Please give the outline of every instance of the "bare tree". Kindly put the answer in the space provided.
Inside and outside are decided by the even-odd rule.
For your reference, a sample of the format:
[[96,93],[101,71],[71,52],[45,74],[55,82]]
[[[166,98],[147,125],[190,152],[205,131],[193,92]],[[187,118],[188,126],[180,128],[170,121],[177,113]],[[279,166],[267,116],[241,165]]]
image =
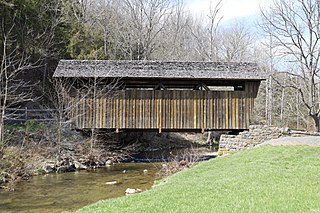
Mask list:
[[32,86],[21,77],[23,73],[39,67],[42,65],[44,60],[54,55],[54,48],[56,43],[55,38],[56,31],[61,23],[61,11],[62,1],[58,0],[51,4],[44,4],[41,13],[37,14],[33,14],[32,20],[41,18],[43,14],[49,14],[45,24],[35,30],[35,23],[30,24],[28,13],[19,14],[19,12],[12,10],[2,10],[7,13],[0,15],[0,55],[1,59],[0,76],[0,143],[3,143],[4,135],[4,120],[10,115],[6,113],[8,108],[13,106],[17,107],[21,103],[32,100],[33,98],[31,94],[32,90]]
[[117,48],[113,46],[117,43],[114,38],[116,37],[119,32],[116,29],[116,25],[121,18],[118,13],[118,8],[119,4],[114,0],[98,0],[93,4],[92,4],[88,13],[90,14],[90,26],[89,26],[92,30],[101,31],[103,39],[103,52],[105,57],[112,58],[117,55],[116,50]]
[[190,12],[185,10],[185,5],[183,0],[176,0],[175,4],[173,5],[172,12],[167,22],[167,26],[160,34],[161,39],[159,39],[160,44],[158,49],[155,50],[154,56],[156,59],[167,60],[194,60],[192,52],[193,52],[193,41],[190,31],[190,26],[192,25],[193,19]]
[[213,8],[211,4],[210,5],[210,12],[208,16],[209,20],[208,32],[209,34],[209,54],[208,52],[209,61],[217,61],[217,56],[218,54],[216,50],[217,50],[217,38],[218,28],[222,17],[218,17],[219,12],[221,9],[223,0],[220,0]]
[[16,55],[17,48],[11,50],[8,46],[15,40],[12,36],[13,25],[7,32],[6,34],[3,34],[1,49],[2,56],[1,60],[0,75],[0,146],[4,141],[4,123],[5,119],[9,116],[7,113],[7,108],[16,104],[30,100],[30,87],[27,82],[24,81],[17,78],[19,74],[25,70],[32,68],[32,66],[29,62],[29,58],[24,55],[21,57]]
[[281,48],[284,58],[287,62],[295,65],[296,69],[287,72],[287,73],[300,79],[300,84],[298,85],[291,81],[287,82],[287,86],[295,89],[300,94],[301,100],[309,112],[309,115],[313,118],[317,130],[320,131],[320,110],[318,94],[319,86],[319,70],[320,48],[320,8],[318,0],[275,0],[269,11],[261,11],[265,22],[263,29],[271,35],[276,45]]
[[202,60],[207,61],[216,61],[220,58],[218,58],[219,36],[218,38],[219,26],[221,19],[222,21],[222,16],[219,16],[219,13],[222,7],[222,4],[223,0],[221,0],[215,5],[210,5],[209,12],[210,13],[206,16],[208,21],[206,26],[203,25],[203,20],[197,21],[199,22],[193,25],[195,26],[190,26],[190,29],[193,36],[195,40],[196,45],[195,49],[200,56]]
[[131,36],[130,38],[133,51],[132,52],[132,59],[144,59],[142,60],[150,59],[153,52],[157,49],[158,41],[161,32],[166,28],[168,19],[172,11],[172,5],[171,1],[167,0],[123,0],[123,9],[127,15],[127,21],[129,33]]
[[44,97],[47,101],[48,105],[42,107],[50,108],[48,109],[54,108],[55,110],[51,116],[55,119],[54,123],[56,127],[55,137],[53,141],[57,144],[59,150],[61,149],[62,139],[62,131],[65,125],[72,122],[72,117],[74,116],[73,112],[78,103],[70,100],[70,93],[74,93],[77,92],[77,88],[74,87],[75,83],[75,80],[69,80],[53,78],[53,79],[49,81],[51,85],[49,86],[47,85],[41,89],[44,95]]
[[90,9],[94,3],[95,0],[66,0],[68,1],[64,1],[64,7],[71,12],[73,17],[75,18],[78,23],[86,23],[89,19],[90,21]]
[[221,44],[221,52],[223,56],[221,58],[226,61],[240,62],[253,60],[252,59],[252,52],[254,41],[254,39],[249,30],[244,24],[238,21],[234,23],[229,27],[223,30],[222,29],[221,36],[222,41]]
[[[79,78],[52,78],[50,87],[42,88],[45,98],[49,101],[49,105],[44,107],[52,108],[56,109],[55,115],[55,119],[54,123],[56,126],[56,136],[54,140],[58,146],[59,150],[60,150],[62,143],[62,135],[63,129],[65,129],[67,125],[75,125],[77,120],[81,117],[86,116],[84,115],[90,111],[94,115],[96,115],[97,107],[100,99],[111,98],[118,93],[115,92],[119,85],[117,79],[107,82],[103,80],[96,78],[86,80]],[[92,128],[90,129],[91,135],[91,151],[94,146],[96,138],[95,131],[97,124],[96,117],[92,115]],[[86,110],[81,110],[83,106],[87,99],[92,100],[92,104],[85,106]]]

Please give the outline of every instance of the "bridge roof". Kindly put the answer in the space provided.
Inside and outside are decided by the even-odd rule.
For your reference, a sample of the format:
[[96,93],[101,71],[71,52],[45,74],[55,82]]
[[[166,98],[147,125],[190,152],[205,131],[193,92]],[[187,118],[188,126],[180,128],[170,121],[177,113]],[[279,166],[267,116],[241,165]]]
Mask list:
[[54,77],[74,77],[89,78],[93,77],[112,78],[135,79],[196,79],[235,80],[264,80],[265,76],[255,63],[218,62],[199,62],[177,61],[132,61],[120,60],[116,61],[108,60],[61,60],[54,74]]

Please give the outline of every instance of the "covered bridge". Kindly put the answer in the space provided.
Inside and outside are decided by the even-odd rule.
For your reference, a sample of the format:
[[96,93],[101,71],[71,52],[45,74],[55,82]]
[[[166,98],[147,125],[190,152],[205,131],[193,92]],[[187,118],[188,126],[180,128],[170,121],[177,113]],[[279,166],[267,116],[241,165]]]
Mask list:
[[[63,79],[75,85],[74,89],[66,91],[68,98],[66,103],[71,110],[70,114],[78,129],[106,129],[118,131],[123,130],[131,131],[136,130],[179,131],[233,130],[243,130],[248,128],[259,86],[264,77],[255,63],[205,62],[197,62],[173,61],[169,62],[155,61],[118,61],[96,60],[61,60],[54,74],[56,78]],[[90,84],[95,87],[91,95],[86,95],[81,88],[86,86]],[[112,92],[103,90],[112,82],[117,85]]]

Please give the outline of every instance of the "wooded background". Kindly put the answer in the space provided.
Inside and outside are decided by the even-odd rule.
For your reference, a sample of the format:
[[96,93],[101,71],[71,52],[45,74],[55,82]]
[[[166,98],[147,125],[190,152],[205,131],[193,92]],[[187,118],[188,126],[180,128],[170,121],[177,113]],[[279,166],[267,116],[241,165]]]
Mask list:
[[261,17],[254,29],[239,21],[235,21],[228,25],[221,25],[224,16],[219,11],[223,6],[223,0],[216,4],[212,4],[207,15],[196,16],[187,10],[183,0],[19,0],[0,0],[0,53],[1,59],[0,82],[0,142],[2,137],[6,109],[30,100],[37,101],[37,96],[31,92],[36,87],[42,87],[46,85],[47,78],[54,69],[59,59],[163,60],[256,62],[269,78],[262,83],[256,104],[255,119],[251,122],[291,128],[313,130],[319,126],[320,92],[319,86],[320,30],[320,9],[318,0],[273,0],[268,8],[261,8]]

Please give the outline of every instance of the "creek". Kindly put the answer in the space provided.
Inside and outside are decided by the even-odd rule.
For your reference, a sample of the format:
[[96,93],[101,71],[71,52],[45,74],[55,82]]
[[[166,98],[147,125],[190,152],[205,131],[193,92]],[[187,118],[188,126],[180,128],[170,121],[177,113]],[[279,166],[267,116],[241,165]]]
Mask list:
[[[100,200],[124,196],[126,188],[138,188],[142,190],[150,189],[156,179],[158,178],[157,173],[162,165],[158,163],[120,163],[109,167],[88,171],[81,171],[59,174],[49,174],[41,176],[36,176],[27,181],[20,181],[17,185],[14,192],[10,192],[0,191],[0,212],[51,212],[74,211],[86,205],[96,202]],[[107,185],[106,182],[117,181],[116,185]]]
[[[127,188],[140,189],[144,191],[150,189],[156,180],[162,178],[157,174],[160,170],[163,163],[156,163],[158,161],[164,161],[173,157],[177,158],[186,154],[196,153],[201,156],[196,160],[207,160],[217,155],[213,155],[215,148],[198,147],[196,148],[187,149],[157,150],[147,151],[134,156],[133,160],[137,162],[121,163],[106,167],[88,171],[80,171],[58,174],[54,173],[45,175],[35,176],[27,181],[21,181],[16,184],[14,192],[7,192],[0,189],[0,212],[53,212],[74,211],[82,207],[96,202],[102,200],[124,196]],[[114,185],[108,185],[107,182],[113,182],[114,180],[118,183]],[[153,163],[144,163],[152,160]]]

